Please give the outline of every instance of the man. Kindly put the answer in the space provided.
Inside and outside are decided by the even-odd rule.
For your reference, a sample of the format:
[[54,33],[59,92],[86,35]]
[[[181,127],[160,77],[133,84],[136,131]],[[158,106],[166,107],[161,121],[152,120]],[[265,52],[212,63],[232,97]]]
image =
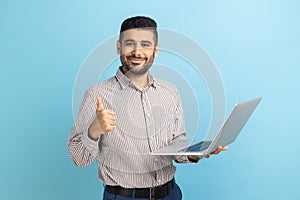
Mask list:
[[[118,70],[115,76],[89,89],[85,95],[76,121],[71,132],[68,144],[69,154],[76,165],[81,167],[89,165],[96,160],[98,164],[98,177],[106,185],[103,199],[149,199],[178,200],[182,198],[181,191],[174,179],[175,169],[172,160],[180,163],[197,162],[201,158],[197,156],[151,156],[150,152],[171,144],[185,140],[185,129],[184,116],[179,95],[175,86],[165,81],[154,78],[148,71],[159,51],[156,21],[149,18],[137,16],[127,19],[122,23],[119,38],[117,42],[117,49],[122,65]],[[227,147],[219,147],[213,154],[227,149]]]

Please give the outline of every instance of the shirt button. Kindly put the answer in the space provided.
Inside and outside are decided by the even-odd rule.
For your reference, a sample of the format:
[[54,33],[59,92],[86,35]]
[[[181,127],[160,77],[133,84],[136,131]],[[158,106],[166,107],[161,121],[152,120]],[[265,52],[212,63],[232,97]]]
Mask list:
[[161,179],[158,179],[158,183],[161,183]]

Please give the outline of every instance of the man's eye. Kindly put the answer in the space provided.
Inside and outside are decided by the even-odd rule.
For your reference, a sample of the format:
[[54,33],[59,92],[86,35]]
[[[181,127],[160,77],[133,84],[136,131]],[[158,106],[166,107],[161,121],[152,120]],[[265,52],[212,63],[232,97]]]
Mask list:
[[150,47],[150,44],[148,43],[144,43],[143,42],[142,47]]
[[132,42],[126,42],[125,45],[128,46],[134,46],[134,43]]

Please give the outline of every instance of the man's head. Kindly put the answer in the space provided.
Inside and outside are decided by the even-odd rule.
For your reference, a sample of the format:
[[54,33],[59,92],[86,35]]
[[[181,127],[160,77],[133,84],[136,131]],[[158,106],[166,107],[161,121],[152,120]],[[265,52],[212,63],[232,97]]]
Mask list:
[[120,35],[119,39],[120,41],[122,40],[123,32],[132,29],[143,29],[152,31],[154,35],[155,46],[156,46],[158,42],[157,23],[152,19],[148,17],[142,16],[135,16],[137,17],[132,17],[125,20],[123,22],[120,29]]
[[159,50],[159,46],[157,43],[158,38],[157,35],[157,26],[156,22],[152,19],[147,17],[138,16],[136,17],[128,18],[123,22],[121,26],[120,35],[119,39],[117,43],[117,50],[120,57],[124,72],[130,71],[133,74],[137,74],[141,75],[146,73],[151,66],[155,57],[157,56]]

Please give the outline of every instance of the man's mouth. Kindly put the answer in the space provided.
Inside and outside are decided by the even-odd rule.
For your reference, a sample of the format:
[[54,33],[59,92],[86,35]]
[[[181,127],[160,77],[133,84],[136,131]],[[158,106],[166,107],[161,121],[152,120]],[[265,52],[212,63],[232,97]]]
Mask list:
[[142,64],[146,59],[147,58],[140,57],[136,57],[128,56],[127,58],[132,64],[137,65]]

